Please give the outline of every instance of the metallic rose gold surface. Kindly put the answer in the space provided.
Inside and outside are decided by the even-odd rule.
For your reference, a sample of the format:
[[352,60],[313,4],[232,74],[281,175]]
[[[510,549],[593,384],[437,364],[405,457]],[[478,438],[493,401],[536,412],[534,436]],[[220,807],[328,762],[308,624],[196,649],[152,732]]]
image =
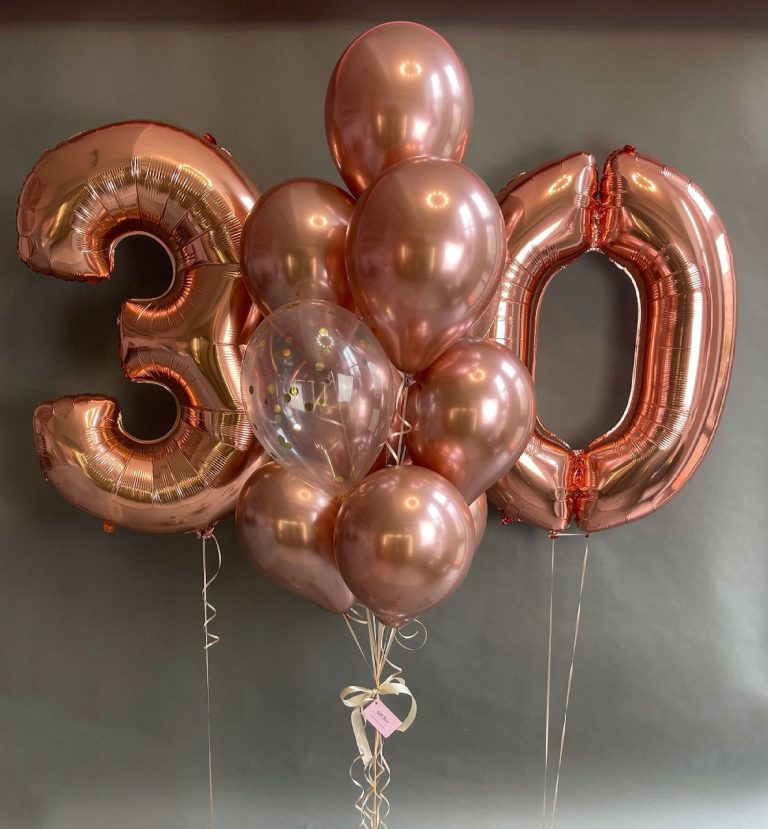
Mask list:
[[488,501],[486,495],[482,494],[474,501],[469,506],[475,530],[475,551],[479,548],[483,538],[487,526],[488,510]]
[[[540,302],[547,284],[557,272],[590,248],[593,236],[593,217],[598,175],[593,157],[579,152],[513,180],[499,195],[507,236],[507,264],[499,295],[497,319],[488,337],[510,348],[527,366],[534,377],[536,335]],[[537,421],[535,431],[518,462],[499,478],[490,494],[491,502],[503,509],[507,517],[554,530],[566,529],[571,519],[568,472],[570,447]]]
[[35,444],[44,473],[62,495],[78,507],[113,524],[151,532],[176,532],[206,528],[233,510],[239,489],[264,458],[251,433],[239,392],[241,352],[259,318],[242,283],[239,261],[240,231],[259,192],[219,148],[174,127],[148,122],[129,122],[82,133],[42,156],[26,180],[20,196],[17,218],[19,255],[34,270],[65,279],[96,282],[111,276],[115,243],[130,233],[150,234],[165,246],[175,267],[172,286],[159,298],[125,302],[119,318],[120,354],[126,376],[140,382],[153,382],[168,387],[178,399],[179,417],[170,433],[158,441],[137,441],[123,430],[117,401],[101,396],[66,397],[39,405],[34,416]]
[[368,472],[388,437],[394,412],[396,390],[393,386],[393,373],[383,349],[366,325],[351,312],[335,304],[320,300],[306,300],[282,306],[263,320],[250,340],[243,360],[242,391],[249,417],[260,442],[285,469],[325,493],[337,496],[348,494]]
[[448,43],[434,31],[415,23],[400,21],[377,26],[363,33],[346,49],[336,66],[327,91],[325,110],[326,132],[331,152],[342,176],[353,194],[358,195],[385,169],[399,161],[420,156],[430,156],[461,160],[466,149],[473,123],[473,98],[470,82],[462,62]]
[[238,538],[247,557],[266,577],[283,587],[303,596],[329,612],[342,613],[350,608],[356,599],[344,584],[335,562],[333,544],[334,529],[340,501],[318,491],[273,463],[267,463],[255,472],[245,485],[238,500],[235,517]]
[[297,179],[280,184],[263,194],[248,217],[243,230],[242,261],[245,283],[254,302],[265,315],[293,300],[320,299],[337,303],[352,310],[354,305],[346,274],[345,243],[348,223],[355,205],[354,199],[333,184],[315,179]]
[[582,530],[592,532],[636,520],[665,505],[687,482],[708,450],[723,409],[730,377],[735,341],[736,313],[736,280],[729,240],[721,220],[705,194],[683,174],[627,147],[608,158],[602,180],[599,248],[629,273],[637,288],[640,308],[633,394],[625,416],[615,428],[595,441],[573,459],[574,514]]
[[503,219],[499,207],[485,183],[467,168],[454,161],[425,158],[402,162],[383,173],[358,202],[351,221],[347,241],[347,262],[350,282],[358,308],[383,345],[393,363],[404,372],[413,373],[426,369],[448,347],[466,333],[491,300],[497,288],[504,262],[505,242]]
[[413,428],[406,436],[408,451],[414,463],[437,472],[456,486],[468,503],[472,503],[506,471],[512,467],[528,443],[534,430],[536,406],[533,384],[527,369],[507,347],[488,341],[467,339],[457,342],[441,355],[429,368],[417,375],[409,390],[406,418]]
[[[633,386],[627,409],[619,425],[577,452],[539,428],[534,439],[534,451],[526,451],[517,466],[495,486],[492,500],[503,507],[505,514],[553,530],[563,529],[573,516],[583,531],[594,532],[641,518],[663,505],[686,484],[708,449],[725,403],[733,355],[736,323],[736,284],[730,243],[719,216],[701,190],[682,174],[626,147],[608,158],[595,208],[590,247],[606,254],[632,277],[638,293],[639,319]],[[500,306],[495,337],[515,345],[530,367],[534,368],[535,330],[542,288],[574,246],[567,239],[562,246],[556,242],[551,254],[532,259],[525,270],[535,276],[530,291],[522,293],[514,305]],[[514,223],[508,230],[508,246],[525,250],[539,240],[539,231]],[[526,206],[542,200],[548,189],[545,181],[528,193],[515,186],[504,195]],[[539,462],[544,450],[549,453],[550,466]]]
[[446,480],[432,471],[413,465],[401,465],[373,473],[343,502],[336,525],[335,546],[337,563],[347,586],[384,623],[398,627],[447,598],[462,582],[470,566],[475,550],[475,530],[471,513],[459,492]]

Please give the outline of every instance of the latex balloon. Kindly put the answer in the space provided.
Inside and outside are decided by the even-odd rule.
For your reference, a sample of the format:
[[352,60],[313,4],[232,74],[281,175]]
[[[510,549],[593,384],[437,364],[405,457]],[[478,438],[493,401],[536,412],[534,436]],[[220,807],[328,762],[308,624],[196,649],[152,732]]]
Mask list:
[[432,469],[454,484],[468,503],[472,503],[507,470],[514,464],[527,445],[535,425],[536,403],[532,380],[524,364],[506,347],[488,341],[467,339],[459,341],[445,352],[427,369],[418,375],[409,389],[406,418],[412,427],[406,436],[408,451],[414,463]]
[[245,283],[253,300],[265,316],[290,301],[310,299],[328,300],[352,309],[354,305],[347,280],[344,249],[348,223],[355,203],[348,194],[330,183],[314,179],[297,179],[280,184],[263,194],[247,219],[243,232],[242,255]]
[[456,162],[436,159],[421,159],[403,162],[389,169],[369,188],[354,210],[347,237],[347,260],[350,283],[359,310],[384,347],[393,363],[404,372],[415,373],[431,365],[444,350],[466,333],[491,300],[498,286],[504,262],[505,240],[502,215],[492,193],[477,175]]
[[598,194],[596,168],[590,155],[572,156],[511,184],[500,198],[507,223],[509,266],[493,336],[513,348],[533,370],[540,299],[549,280],[560,267],[589,248],[603,252],[631,276],[639,295],[639,320],[632,392],[624,418],[611,430],[576,452],[540,426],[518,464],[494,486],[494,498],[508,518],[528,521],[551,530],[562,530],[574,518],[584,532],[593,532],[641,518],[665,504],[683,487],[700,463],[710,445],[725,402],[733,356],[736,320],[736,283],[730,244],[723,223],[704,193],[683,174],[627,147],[608,157]]
[[480,546],[487,526],[488,510],[488,501],[485,492],[469,505],[469,507],[475,530],[475,536],[476,542],[475,547],[476,551]]
[[434,31],[415,23],[400,21],[377,26],[365,32],[346,49],[336,66],[327,91],[325,110],[326,133],[333,158],[351,192],[358,195],[386,168],[399,161],[420,156],[430,156],[461,160],[466,149],[473,123],[473,96],[465,67],[449,44]]
[[395,397],[391,367],[379,343],[364,323],[353,314],[340,306],[321,300],[309,300],[284,305],[261,323],[248,343],[243,364],[242,387],[249,417],[260,441],[286,470],[330,495],[342,495],[351,491],[369,470],[387,439],[394,411]]
[[39,405],[34,414],[35,447],[45,476],[72,504],[112,524],[155,533],[205,529],[233,510],[241,486],[264,459],[254,439],[244,411],[239,382],[242,350],[259,319],[242,281],[239,260],[241,227],[259,192],[233,164],[228,155],[208,142],[173,127],[151,122],[129,122],[82,133],[43,155],[27,178],[20,194],[17,218],[19,256],[32,270],[69,280],[96,282],[110,277],[116,243],[131,233],[147,233],[164,245],[174,264],[173,284],[160,298],[126,301],[119,314],[119,353],[125,375],[135,381],[161,384],[176,396],[179,412],[176,424],[166,436],[156,441],[136,440],[123,429],[118,402],[100,395],[65,397]]
[[337,521],[335,540],[336,558],[341,573],[350,590],[386,624],[398,627],[447,598],[462,582],[470,566],[475,549],[475,531],[472,516],[460,493],[446,480],[430,470],[411,465],[401,465],[377,472],[367,478],[343,503]]
[[305,597],[329,612],[341,613],[349,609],[356,600],[342,580],[335,562],[333,547],[334,528],[340,501],[313,488],[273,463],[268,463],[255,472],[245,485],[238,500],[235,517],[238,537],[246,556],[268,578],[285,588]]

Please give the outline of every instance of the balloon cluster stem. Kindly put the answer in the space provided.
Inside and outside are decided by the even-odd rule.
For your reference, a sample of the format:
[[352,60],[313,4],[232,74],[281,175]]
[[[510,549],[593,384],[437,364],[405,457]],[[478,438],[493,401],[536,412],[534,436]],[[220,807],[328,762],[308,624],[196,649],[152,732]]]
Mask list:
[[405,374],[398,391],[394,423],[398,426],[390,432],[387,444],[389,455],[387,459],[387,466],[398,466],[404,462],[406,454],[406,446],[405,437],[412,429],[412,424],[405,418],[410,385],[414,382],[412,375]]
[[[405,695],[411,698],[410,711],[397,730],[404,731],[412,724],[417,710],[415,701],[401,675],[401,668],[390,661],[390,653],[395,643],[409,650],[419,649],[426,641],[426,629],[418,619],[410,623],[418,628],[415,632],[405,632],[389,626],[378,620],[370,610],[361,606],[356,606],[343,615],[346,625],[371,674],[371,687],[349,686],[341,692],[341,698],[345,705],[352,709],[352,725],[359,750],[349,769],[349,777],[360,792],[355,802],[355,807],[359,814],[357,829],[387,829],[386,821],[390,812],[390,804],[386,791],[390,784],[391,772],[383,750],[384,739],[378,729],[373,729],[373,744],[368,739],[363,712],[366,706],[388,694]],[[410,641],[421,639],[416,646],[410,646]],[[362,779],[358,778],[362,767]]]

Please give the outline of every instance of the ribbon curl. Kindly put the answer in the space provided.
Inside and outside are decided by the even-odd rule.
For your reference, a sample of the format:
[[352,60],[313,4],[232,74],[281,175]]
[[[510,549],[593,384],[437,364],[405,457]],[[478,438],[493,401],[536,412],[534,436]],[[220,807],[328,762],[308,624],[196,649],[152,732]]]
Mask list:
[[[396,730],[404,732],[414,723],[418,706],[402,675],[402,669],[388,657],[394,643],[402,644],[398,630],[381,623],[368,608],[352,607],[343,617],[354,642],[370,671],[373,681],[372,686],[349,685],[340,692],[340,699],[345,706],[351,709],[350,716],[358,752],[350,767],[350,778],[360,793],[354,805],[360,814],[358,829],[386,829],[386,822],[390,809],[389,801],[385,793],[390,781],[390,768],[384,756],[382,734],[376,729],[372,748],[366,733],[365,706],[386,695],[406,696],[410,698],[409,712]],[[368,635],[369,657],[363,647],[354,625],[364,626]],[[356,776],[355,767],[358,762],[362,764],[362,783]],[[415,634],[407,634],[405,641],[420,635],[418,629]],[[387,665],[391,670],[386,677],[382,678]]]
[[[209,819],[210,829],[215,829],[212,745],[210,683],[209,649],[220,641],[220,637],[208,628],[218,614],[216,608],[208,599],[208,591],[220,572],[222,561],[221,549],[212,527],[196,533],[202,544],[202,588],[201,593],[203,609],[203,620],[206,694],[207,726],[208,758],[208,781]],[[216,567],[209,577],[206,544],[208,539],[212,540],[215,545],[216,553]]]

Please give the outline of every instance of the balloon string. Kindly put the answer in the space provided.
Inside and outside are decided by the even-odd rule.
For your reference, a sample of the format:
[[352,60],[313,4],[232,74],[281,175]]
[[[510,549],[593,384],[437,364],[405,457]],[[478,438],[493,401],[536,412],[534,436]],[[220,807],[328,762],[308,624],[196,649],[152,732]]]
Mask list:
[[551,694],[552,650],[553,622],[554,581],[555,567],[555,536],[551,538],[551,557],[549,603],[547,663],[545,723],[544,770],[544,777],[541,822],[541,829],[545,828],[547,809],[548,779],[550,730]]
[[576,613],[561,732],[560,737],[558,758],[549,824],[550,829],[554,829],[558,803],[562,766],[566,736],[568,712],[572,688],[577,644],[579,636],[584,590],[589,550],[589,535],[583,536],[579,533],[552,533],[551,539],[550,594],[548,635],[547,692],[545,722],[544,796],[543,800],[541,826],[544,829],[546,821],[547,811],[551,697],[552,653],[555,564],[555,544],[557,536],[576,537],[585,537],[585,545],[581,569],[577,608]]
[[[211,532],[201,536],[202,544],[202,588],[204,648],[207,716],[208,770],[208,789],[210,829],[215,829],[213,785],[211,712],[210,695],[210,682],[209,649],[220,641],[220,637],[210,631],[209,627],[217,614],[215,606],[208,601],[208,590],[220,572],[222,560],[221,549],[216,536]],[[208,573],[206,543],[209,536],[215,544],[217,559],[216,569],[209,578]]]
[[[412,424],[406,419],[405,414],[408,400],[409,388],[412,382],[410,375],[405,375],[398,395],[399,399],[396,414],[400,424],[399,429],[393,431],[389,434],[386,446],[391,456],[388,460],[387,465],[397,466],[403,462],[405,450],[404,441],[405,435],[412,431]],[[396,447],[391,444],[396,443]],[[392,461],[391,465],[388,461]]]
[[[350,609],[343,617],[348,630],[372,676],[372,688],[367,689],[359,686],[350,686],[341,692],[342,701],[353,710],[352,719],[359,750],[349,769],[350,779],[360,791],[354,805],[360,815],[358,829],[387,829],[386,820],[390,812],[390,803],[386,794],[391,778],[390,767],[384,756],[382,735],[375,729],[372,748],[365,734],[365,721],[361,713],[366,704],[385,694],[405,694],[411,697],[411,711],[398,730],[406,731],[416,715],[416,703],[401,676],[402,669],[390,659],[392,646],[396,643],[409,650],[416,650],[426,643],[426,630],[420,620],[413,620],[416,630],[411,632],[399,631],[380,622],[371,611],[361,606]],[[362,782],[356,776],[356,763],[362,764]],[[392,671],[387,677],[382,678],[388,665]],[[422,638],[416,646],[410,646],[411,641]],[[363,643],[367,632],[367,653]],[[358,633],[361,626],[366,628]]]

